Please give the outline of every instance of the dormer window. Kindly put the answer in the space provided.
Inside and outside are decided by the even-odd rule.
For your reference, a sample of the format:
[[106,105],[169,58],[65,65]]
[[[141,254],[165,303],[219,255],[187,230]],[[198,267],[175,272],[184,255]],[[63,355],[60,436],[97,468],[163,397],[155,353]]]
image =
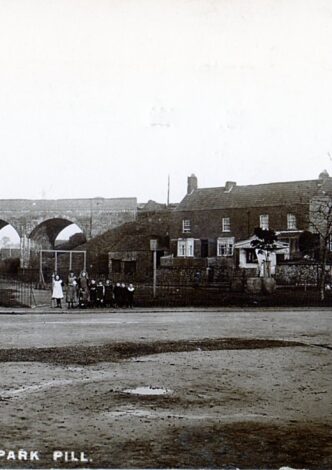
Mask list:
[[287,216],[287,229],[290,230],[295,230],[296,228],[296,216],[294,214],[288,213]]
[[191,221],[188,219],[184,219],[182,222],[182,232],[185,233],[190,233],[191,231]]
[[222,231],[225,232],[230,232],[231,230],[230,222],[230,218],[229,217],[225,217],[223,218],[222,219]]
[[262,214],[264,215],[260,215],[260,228],[266,230],[270,229],[269,228],[269,215],[267,214]]

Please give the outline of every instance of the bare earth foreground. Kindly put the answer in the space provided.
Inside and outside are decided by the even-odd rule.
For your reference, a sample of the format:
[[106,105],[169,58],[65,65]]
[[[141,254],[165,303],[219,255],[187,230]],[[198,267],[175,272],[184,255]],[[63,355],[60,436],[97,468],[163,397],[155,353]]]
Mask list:
[[[325,309],[269,310],[200,310],[87,312],[0,314],[0,451],[0,468],[166,468],[173,467],[245,469],[249,468],[272,469],[287,466],[295,468],[332,469],[331,402],[331,313]],[[39,460],[28,461],[18,460],[18,450],[38,451]],[[53,451],[68,451],[66,463],[60,453],[58,461],[53,461]]]

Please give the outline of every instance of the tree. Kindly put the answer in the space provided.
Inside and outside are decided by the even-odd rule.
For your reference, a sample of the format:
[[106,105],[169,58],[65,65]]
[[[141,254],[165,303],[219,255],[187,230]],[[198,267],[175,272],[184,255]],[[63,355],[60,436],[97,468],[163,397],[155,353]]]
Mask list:
[[319,260],[320,244],[319,234],[315,233],[305,230],[300,234],[299,239],[299,249],[303,256],[308,257],[311,259]]
[[3,236],[1,239],[1,243],[0,241],[1,246],[5,248],[9,246],[7,245],[9,245],[11,240],[10,239],[8,236]]
[[312,198],[310,205],[309,217],[310,229],[314,234],[318,234],[320,242],[319,245],[319,283],[320,297],[322,301],[325,299],[326,267],[328,259],[328,255],[332,248],[332,200],[330,196],[323,192],[323,193]]
[[256,249],[259,254],[265,255],[264,272],[264,276],[270,277],[270,254],[275,251],[279,248],[277,244],[277,237],[274,231],[267,229],[263,229],[258,227],[254,230],[254,234],[257,238],[251,241],[252,247]]

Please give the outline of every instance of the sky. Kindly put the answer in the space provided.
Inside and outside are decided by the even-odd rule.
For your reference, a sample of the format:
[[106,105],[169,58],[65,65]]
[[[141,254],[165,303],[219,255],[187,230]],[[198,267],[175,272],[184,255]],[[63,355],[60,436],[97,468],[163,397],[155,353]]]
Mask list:
[[168,174],[170,177],[170,201],[177,202],[185,196],[187,175],[196,174],[199,187],[223,186],[227,179],[242,184],[313,179],[325,168],[332,174],[332,0],[0,0],[0,161],[1,175],[0,198],[136,197],[140,203],[151,199],[166,203]]

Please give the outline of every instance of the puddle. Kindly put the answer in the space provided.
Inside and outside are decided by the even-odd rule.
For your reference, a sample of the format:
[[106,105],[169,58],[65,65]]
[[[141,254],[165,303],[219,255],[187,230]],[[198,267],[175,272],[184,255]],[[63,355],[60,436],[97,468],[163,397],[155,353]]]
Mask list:
[[118,418],[135,417],[152,419],[169,418],[192,420],[227,420],[231,419],[236,420],[250,419],[255,420],[258,418],[268,419],[275,418],[275,416],[269,416],[258,414],[245,414],[239,413],[222,415],[219,411],[213,412],[196,414],[191,412],[185,414],[181,413],[175,413],[169,410],[168,411],[145,409],[123,407],[116,410],[107,412],[106,415],[112,418]]
[[150,386],[148,387],[137,387],[133,389],[126,389],[122,391],[125,393],[137,395],[154,395],[152,396],[159,395],[165,395],[173,392],[171,390],[164,388],[154,387]]

